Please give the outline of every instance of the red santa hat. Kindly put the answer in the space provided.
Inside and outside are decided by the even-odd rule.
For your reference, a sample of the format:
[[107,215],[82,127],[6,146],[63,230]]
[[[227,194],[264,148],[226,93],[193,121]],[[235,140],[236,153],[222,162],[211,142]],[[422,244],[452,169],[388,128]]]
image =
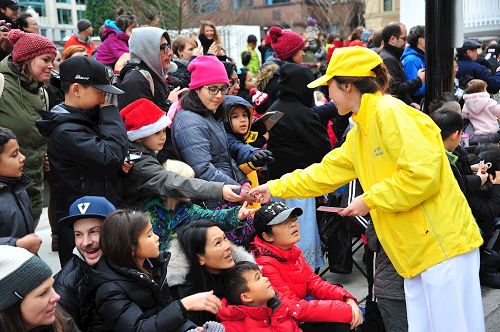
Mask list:
[[171,121],[164,111],[159,108],[156,104],[145,98],[141,98],[128,105],[119,112],[124,122],[127,131],[128,139],[131,141],[135,141],[142,138],[147,137],[156,133],[170,125]]

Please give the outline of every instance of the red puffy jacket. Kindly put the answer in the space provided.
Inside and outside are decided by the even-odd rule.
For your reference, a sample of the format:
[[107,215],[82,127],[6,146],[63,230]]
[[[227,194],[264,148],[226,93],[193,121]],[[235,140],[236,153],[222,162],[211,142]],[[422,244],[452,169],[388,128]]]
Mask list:
[[273,312],[271,308],[267,307],[255,307],[240,305],[228,305],[226,299],[223,299],[221,308],[217,314],[217,319],[224,325],[226,332],[241,332],[245,331],[268,332],[301,332],[297,322],[291,315],[290,309],[285,304],[280,304]]
[[[256,236],[250,247],[250,251],[254,254],[257,263],[261,268],[262,272],[269,280],[282,301],[292,310],[292,316],[302,322],[331,322],[350,323],[352,319],[352,309],[350,305],[344,302],[346,298],[351,298],[357,302],[356,298],[342,287],[331,284],[318,277],[306,262],[301,250],[296,246],[289,250],[284,250],[262,240]],[[313,300],[307,301],[305,296],[313,296]]]

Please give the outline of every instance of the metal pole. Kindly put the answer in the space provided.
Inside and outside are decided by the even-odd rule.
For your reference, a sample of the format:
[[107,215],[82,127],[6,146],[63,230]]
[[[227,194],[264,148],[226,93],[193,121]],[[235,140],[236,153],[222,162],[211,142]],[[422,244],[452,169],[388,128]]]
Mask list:
[[462,2],[459,0],[427,0],[425,12],[426,21],[425,30],[426,52],[426,84],[424,112],[429,114],[429,105],[432,100],[442,96],[446,92],[453,92],[453,44],[454,36],[453,32],[454,20],[454,7],[456,1]]

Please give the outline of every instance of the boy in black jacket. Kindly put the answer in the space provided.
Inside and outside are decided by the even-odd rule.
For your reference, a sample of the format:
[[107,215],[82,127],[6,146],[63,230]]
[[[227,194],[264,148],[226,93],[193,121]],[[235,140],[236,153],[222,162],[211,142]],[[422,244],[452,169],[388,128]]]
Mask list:
[[[119,174],[128,149],[128,142],[124,124],[115,105],[105,105],[105,93],[118,94],[124,93],[110,84],[105,66],[94,59],[83,57],[73,57],[60,64],[61,87],[65,94],[64,103],[56,106],[48,113],[42,114],[42,120],[37,120],[36,124],[42,135],[48,137],[48,157],[50,165],[50,178],[56,205],[56,216],[58,220],[66,216],[71,203],[78,198],[86,195],[103,196],[115,205],[119,200]],[[62,266],[70,256],[74,246],[74,238],[70,229],[59,224],[59,255]]]
[[31,204],[26,189],[31,185],[31,181],[23,172],[25,157],[20,151],[15,134],[10,129],[6,128],[0,127],[0,200],[3,204],[0,204],[0,245],[7,245],[21,247],[35,254],[37,254],[42,241],[34,232],[34,223],[31,208]]

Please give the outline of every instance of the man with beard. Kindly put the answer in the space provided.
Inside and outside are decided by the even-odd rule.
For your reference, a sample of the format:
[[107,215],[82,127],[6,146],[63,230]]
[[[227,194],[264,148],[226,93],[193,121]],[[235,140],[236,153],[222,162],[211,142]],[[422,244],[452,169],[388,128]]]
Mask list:
[[94,308],[92,292],[89,282],[92,269],[99,260],[102,254],[100,246],[100,230],[104,219],[109,215],[115,211],[115,207],[104,197],[92,196],[85,196],[76,200],[69,209],[69,216],[58,221],[73,229],[76,247],[74,248],[72,257],[55,276],[54,288],[61,297],[59,303],[73,318],[78,327],[83,331],[89,330],[90,324],[95,323],[94,316]]

